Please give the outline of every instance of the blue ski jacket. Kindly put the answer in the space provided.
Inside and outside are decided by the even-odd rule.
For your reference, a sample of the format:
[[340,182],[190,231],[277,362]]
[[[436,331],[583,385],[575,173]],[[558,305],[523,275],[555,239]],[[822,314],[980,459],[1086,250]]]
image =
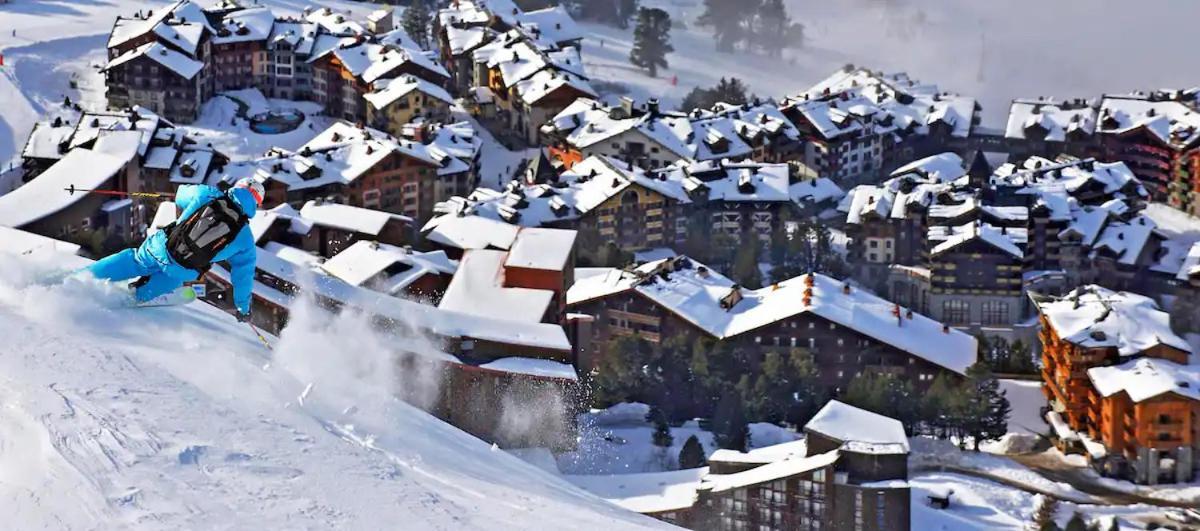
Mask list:
[[[237,237],[213,257],[213,263],[226,261],[230,264],[234,304],[242,314],[249,314],[251,307],[251,296],[257,253],[255,241],[249,226],[243,226]],[[210,201],[225,194],[215,187],[204,185],[183,185],[178,188],[174,201],[181,211],[177,221],[181,223]],[[176,263],[167,250],[167,236],[165,231],[158,231],[143,243],[142,248],[166,270],[171,270],[172,276],[183,278],[188,276],[187,271],[193,276],[200,274]],[[257,204],[252,194],[247,190],[239,188],[230,189],[230,195],[248,218],[255,217],[257,210]]]

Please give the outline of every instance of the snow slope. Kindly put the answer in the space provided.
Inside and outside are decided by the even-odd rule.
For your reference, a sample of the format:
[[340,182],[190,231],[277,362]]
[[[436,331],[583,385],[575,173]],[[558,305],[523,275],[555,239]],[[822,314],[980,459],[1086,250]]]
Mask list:
[[657,521],[619,509],[390,397],[390,360],[365,324],[352,316],[327,321],[314,311],[302,311],[269,354],[245,328],[207,304],[155,309],[126,309],[119,304],[126,293],[112,285],[72,277],[59,286],[45,287],[33,282],[50,272],[86,264],[81,258],[37,250],[28,256],[0,255],[0,338],[0,456],[0,508],[7,528],[85,529],[127,527],[159,529],[197,528],[494,529],[667,527]]

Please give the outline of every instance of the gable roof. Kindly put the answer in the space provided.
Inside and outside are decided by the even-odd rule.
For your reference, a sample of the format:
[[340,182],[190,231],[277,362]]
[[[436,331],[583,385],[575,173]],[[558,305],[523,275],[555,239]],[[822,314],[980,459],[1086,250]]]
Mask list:
[[845,443],[852,442],[882,445],[901,445],[906,452],[909,448],[908,439],[903,426],[899,420],[869,411],[835,400],[830,400],[804,427],[805,432],[814,432]]

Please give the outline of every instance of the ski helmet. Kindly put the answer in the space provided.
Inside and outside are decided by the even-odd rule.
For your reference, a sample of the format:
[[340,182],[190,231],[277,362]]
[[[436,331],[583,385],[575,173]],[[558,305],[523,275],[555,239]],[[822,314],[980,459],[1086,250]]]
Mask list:
[[263,185],[258,181],[248,177],[239,180],[235,183],[234,188],[243,188],[249,191],[254,198],[258,206],[261,207],[264,199],[265,191]]

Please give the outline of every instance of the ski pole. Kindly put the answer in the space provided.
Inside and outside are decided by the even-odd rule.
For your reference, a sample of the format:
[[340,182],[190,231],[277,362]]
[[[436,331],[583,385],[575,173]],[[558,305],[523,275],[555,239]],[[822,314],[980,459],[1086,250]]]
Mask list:
[[260,341],[268,351],[273,351],[273,349],[268,341],[259,331],[253,324],[248,321],[247,320],[247,324],[250,328],[253,331]]
[[81,192],[102,195],[109,195],[127,197],[162,198],[172,198],[175,194],[167,193],[133,192],[125,192],[104,190],[76,188],[73,184],[64,189],[72,195],[76,192]]

